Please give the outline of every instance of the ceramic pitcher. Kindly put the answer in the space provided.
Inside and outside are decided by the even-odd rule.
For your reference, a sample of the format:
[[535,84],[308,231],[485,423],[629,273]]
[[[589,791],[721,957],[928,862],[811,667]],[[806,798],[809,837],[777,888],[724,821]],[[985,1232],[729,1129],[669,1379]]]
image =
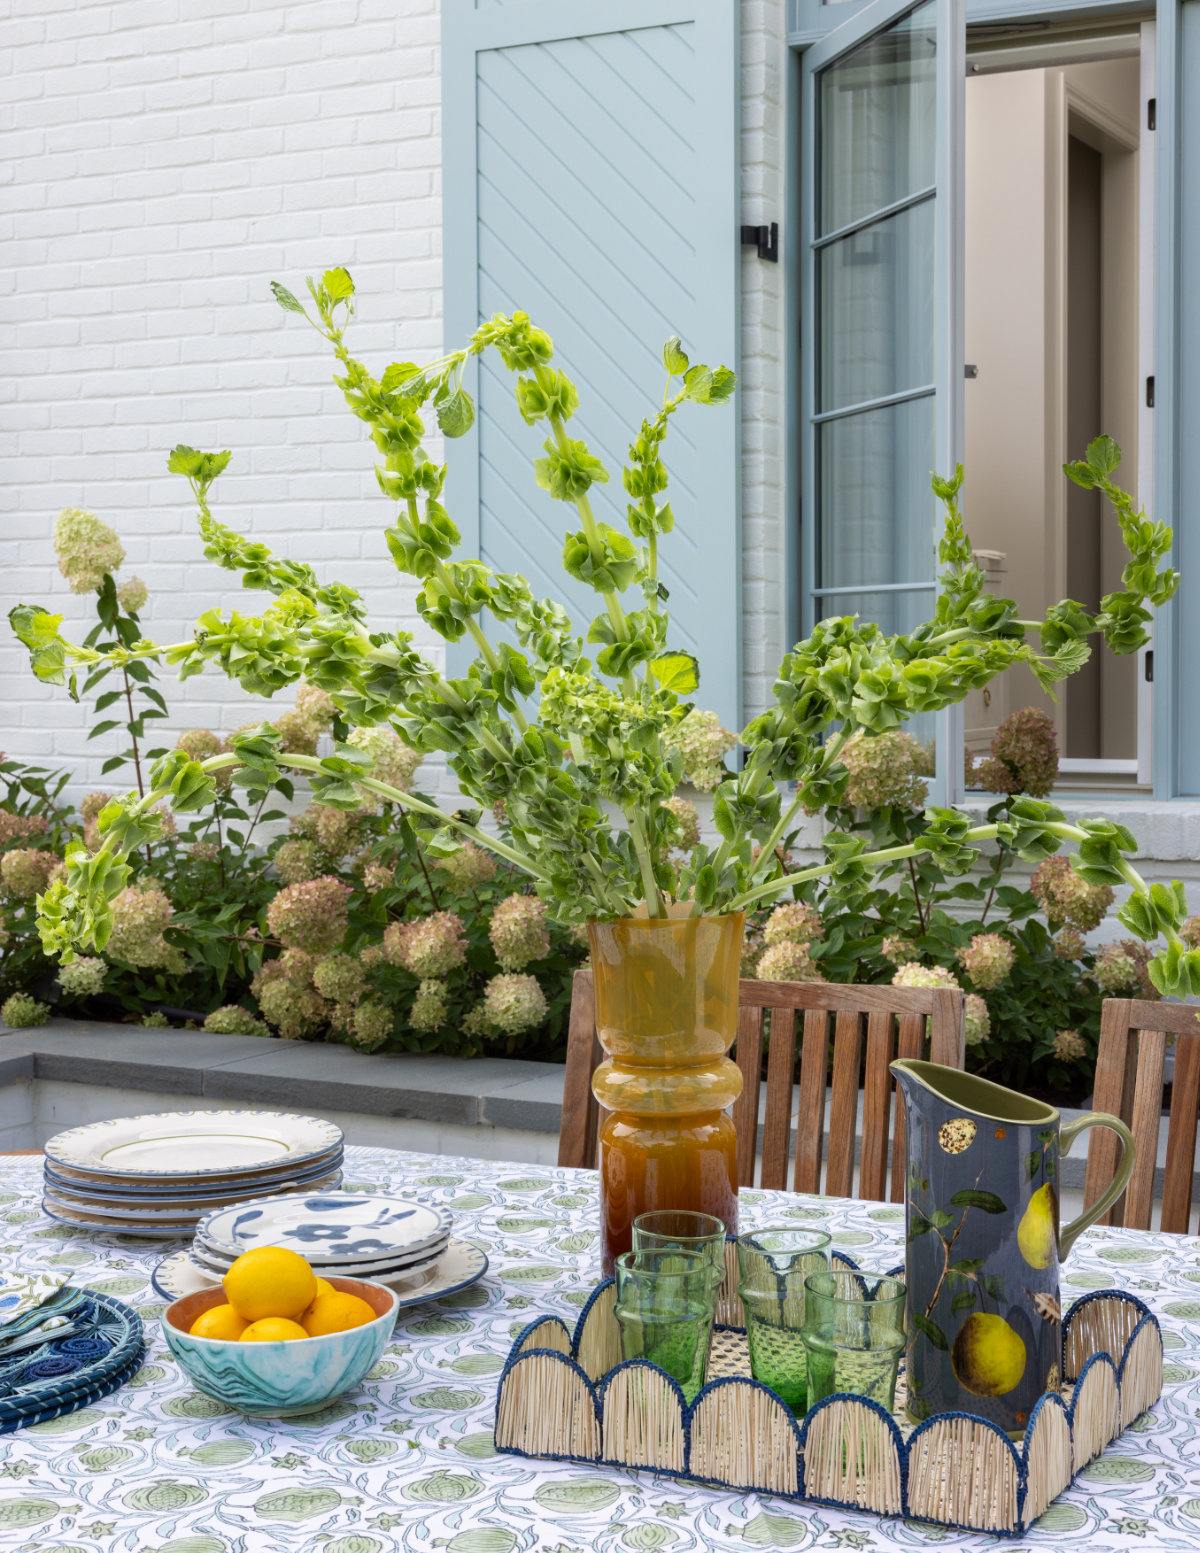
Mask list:
[[[1030,1412],[1044,1391],[1058,1389],[1062,1348],[1059,1267],[1080,1232],[1102,1215],[1125,1188],[1133,1165],[1134,1147],[1131,1131],[1115,1116],[1093,1112],[1064,1126],[1056,1109],[974,1075],[930,1062],[902,1059],[891,1063],[905,1106],[906,1168],[906,1278],[908,1289],[907,1411],[914,1422],[945,1411],[962,1411],[986,1417],[1014,1436],[1022,1434]],[[1082,1131],[1095,1126],[1112,1128],[1125,1145],[1112,1184],[1083,1215],[1059,1230],[1059,1162]]]

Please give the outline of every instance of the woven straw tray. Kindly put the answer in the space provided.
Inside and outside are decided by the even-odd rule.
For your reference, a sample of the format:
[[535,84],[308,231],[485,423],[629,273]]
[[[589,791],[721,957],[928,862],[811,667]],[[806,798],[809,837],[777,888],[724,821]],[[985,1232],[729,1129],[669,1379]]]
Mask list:
[[[1047,1392],[1034,1407],[1019,1445],[984,1418],[961,1412],[934,1415],[914,1428],[904,1419],[902,1382],[893,1415],[867,1399],[841,1394],[827,1398],[797,1420],[774,1393],[751,1377],[737,1281],[736,1246],[730,1241],[706,1385],[689,1407],[674,1379],[644,1359],[623,1362],[612,1278],[596,1286],[572,1332],[557,1317],[544,1317],[528,1325],[514,1343],[500,1378],[494,1436],[497,1450],[511,1454],[649,1470],[697,1482],[1014,1537],[1022,1534],[1067,1487],[1078,1472],[1160,1397],[1164,1351],[1158,1321],[1142,1301],[1114,1289],[1088,1294],[1073,1306],[1063,1322],[1062,1392]],[[851,1259],[835,1255],[833,1264],[856,1269]]]

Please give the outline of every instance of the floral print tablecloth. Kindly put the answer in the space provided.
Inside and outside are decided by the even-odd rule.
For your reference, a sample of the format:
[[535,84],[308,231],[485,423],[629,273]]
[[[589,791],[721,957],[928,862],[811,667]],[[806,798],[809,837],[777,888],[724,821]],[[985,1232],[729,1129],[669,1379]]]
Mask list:
[[[513,1337],[535,1314],[553,1312],[572,1322],[597,1275],[596,1177],[580,1171],[355,1148],[346,1150],[348,1188],[409,1190],[453,1209],[457,1233],[486,1249],[492,1267],[480,1285],[401,1314],[393,1344],[356,1394],[309,1418],[262,1422],[247,1419],[193,1390],[165,1350],[149,1273],[168,1246],[80,1233],[47,1220],[39,1211],[40,1160],[6,1160],[0,1186],[0,1270],[63,1275],[118,1296],[142,1311],[147,1327],[147,1363],[124,1388],[84,1411],[0,1438],[0,1547],[73,1553],[152,1549],[164,1553],[384,1553],[391,1549],[469,1553],[698,1553],[777,1549],[998,1548],[993,1538],[698,1487],[645,1474],[499,1456],[490,1444],[496,1382]],[[1095,1288],[1117,1285],[1145,1299],[1163,1324],[1167,1365],[1163,1400],[1079,1479],[1026,1537],[1007,1546],[1043,1549],[1200,1549],[1200,1258],[1196,1239],[1118,1230],[1095,1230],[1082,1237],[1065,1270],[1064,1302]],[[902,1260],[902,1209],[891,1206],[748,1190],[742,1196],[744,1227],[799,1220],[825,1224],[838,1246],[866,1267],[884,1270]]]

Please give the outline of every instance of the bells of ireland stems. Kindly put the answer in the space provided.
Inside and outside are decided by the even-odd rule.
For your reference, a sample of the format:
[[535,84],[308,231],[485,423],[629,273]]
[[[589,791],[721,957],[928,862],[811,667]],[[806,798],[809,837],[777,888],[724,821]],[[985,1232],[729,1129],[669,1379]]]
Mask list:
[[728,1110],[742,1090],[741,1072],[727,1055],[737,1033],[738,987],[744,918],[741,914],[691,917],[688,903],[679,903],[662,919],[642,915],[588,923],[599,1039],[606,1056],[593,1075],[593,1093],[608,1115],[600,1134],[600,1175],[603,1271],[609,1276],[617,1256],[630,1248],[633,1220],[646,1211],[687,1208],[717,1217],[731,1234],[737,1234],[737,1135]]

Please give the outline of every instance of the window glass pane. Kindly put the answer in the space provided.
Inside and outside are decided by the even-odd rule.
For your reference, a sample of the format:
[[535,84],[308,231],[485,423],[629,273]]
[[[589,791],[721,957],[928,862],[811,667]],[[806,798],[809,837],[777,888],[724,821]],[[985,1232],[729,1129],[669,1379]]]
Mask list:
[[[933,580],[934,573],[935,500],[929,483],[934,465],[934,397],[930,396],[821,424],[817,428],[819,483],[818,573],[823,587],[864,586]],[[850,611],[827,600],[834,613],[844,614]]]
[[934,183],[936,100],[935,75],[936,7],[930,0],[822,71],[819,81],[820,196],[818,202],[818,236],[863,218]]
[[817,251],[817,285],[821,346],[818,385],[818,413],[933,383],[934,200],[930,199],[884,220],[862,228]]

